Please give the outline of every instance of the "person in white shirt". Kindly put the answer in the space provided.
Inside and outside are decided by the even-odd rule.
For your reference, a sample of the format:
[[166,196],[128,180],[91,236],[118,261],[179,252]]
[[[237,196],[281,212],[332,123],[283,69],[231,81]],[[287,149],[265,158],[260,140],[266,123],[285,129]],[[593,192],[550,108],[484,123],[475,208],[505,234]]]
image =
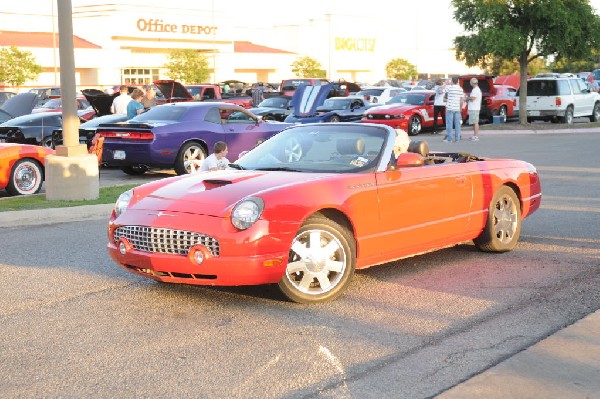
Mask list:
[[467,101],[468,107],[468,112],[469,124],[473,126],[474,131],[474,135],[469,140],[475,141],[479,141],[479,116],[481,108],[482,96],[481,90],[478,85],[478,78],[471,78],[470,82],[472,89]]
[[226,169],[230,162],[226,157],[228,152],[227,145],[225,142],[219,141],[214,144],[213,149],[213,154],[209,155],[202,163],[199,171],[214,171],[219,170]]
[[128,87],[123,84],[120,88],[120,95],[114,98],[113,102],[111,106],[111,112],[114,114],[122,114],[127,115],[127,104],[131,101],[131,97],[128,94]]
[[[461,140],[462,109],[464,104],[464,92],[458,83],[458,77],[452,77],[452,83],[446,89],[447,98],[446,101],[446,125],[447,135],[443,142],[457,142]],[[453,135],[453,129],[454,131],[454,138]]]
[[441,79],[438,79],[435,83],[435,95],[433,112],[434,116],[433,127],[433,134],[437,134],[438,118],[440,115],[442,119],[442,125],[445,121],[445,104],[444,100],[445,88]]

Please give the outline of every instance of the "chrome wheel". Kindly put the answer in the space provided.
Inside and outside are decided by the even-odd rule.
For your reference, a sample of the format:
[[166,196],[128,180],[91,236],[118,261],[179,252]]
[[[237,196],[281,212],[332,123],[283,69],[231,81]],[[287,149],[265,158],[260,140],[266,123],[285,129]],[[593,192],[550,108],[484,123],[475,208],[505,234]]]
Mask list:
[[341,294],[347,285],[354,271],[355,258],[354,241],[347,229],[331,220],[321,217],[308,219],[305,225],[301,228],[292,242],[285,274],[279,283],[280,290],[290,299],[296,302],[305,303],[320,302],[333,299]]
[[421,120],[418,116],[414,115],[410,118],[409,125],[408,131],[409,130],[408,134],[411,135],[418,135],[422,129],[422,125]]
[[27,159],[22,159],[15,164],[11,172],[8,184],[6,187],[7,192],[11,195],[20,195],[33,194],[40,191],[43,180],[43,174],[41,166],[36,161]]
[[480,236],[474,240],[475,245],[481,250],[491,252],[502,252],[512,250],[516,245],[520,236],[521,224],[521,212],[519,199],[514,191],[510,188],[506,186],[502,186],[494,196],[489,206],[486,225]]
[[198,172],[202,164],[206,157],[206,152],[199,143],[186,143],[180,150],[175,166],[175,170],[178,175],[194,173]]
[[340,117],[338,115],[334,115],[330,117],[329,122],[333,123],[337,123],[340,122]]
[[506,105],[505,107],[504,105],[500,107],[498,115],[502,117],[506,117],[507,115],[507,110]]

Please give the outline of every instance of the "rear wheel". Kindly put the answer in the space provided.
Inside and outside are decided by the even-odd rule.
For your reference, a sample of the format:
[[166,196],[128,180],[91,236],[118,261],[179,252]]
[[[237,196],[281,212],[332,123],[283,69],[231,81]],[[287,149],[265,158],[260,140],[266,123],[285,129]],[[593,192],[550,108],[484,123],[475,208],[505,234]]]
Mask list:
[[506,118],[507,116],[507,107],[504,105],[502,105],[499,110],[498,112],[498,116]]
[[410,118],[408,126],[408,134],[412,136],[417,135],[421,132],[422,128],[422,123],[420,117],[416,115],[414,115]]
[[491,252],[504,252],[512,250],[516,245],[520,236],[521,224],[521,214],[520,203],[515,193],[510,187],[502,186],[495,194],[489,206],[486,225],[480,236],[474,240],[475,245],[482,251]]
[[321,216],[310,217],[299,230],[292,242],[285,274],[278,284],[279,288],[288,299],[300,303],[315,303],[333,300],[342,294],[347,287],[354,272],[355,264],[355,242],[348,229],[331,220]]
[[328,122],[335,123],[340,122],[340,117],[337,115],[333,115],[329,118]]
[[130,166],[125,166],[120,169],[126,174],[134,176],[142,175],[149,169],[145,166],[141,165],[128,165]]
[[590,119],[591,119],[592,122],[596,122],[600,121],[600,103],[595,103],[593,110],[593,112]]
[[566,110],[564,115],[562,118],[562,122],[567,124],[571,124],[573,123],[574,115],[574,111],[572,106],[568,106]]
[[15,163],[10,173],[9,181],[6,187],[6,191],[11,195],[22,195],[38,193],[41,189],[43,178],[43,172],[42,167],[36,160],[30,159],[21,159]]
[[206,157],[206,152],[200,144],[195,142],[190,142],[181,147],[175,163],[175,172],[179,175],[194,173],[198,171]]

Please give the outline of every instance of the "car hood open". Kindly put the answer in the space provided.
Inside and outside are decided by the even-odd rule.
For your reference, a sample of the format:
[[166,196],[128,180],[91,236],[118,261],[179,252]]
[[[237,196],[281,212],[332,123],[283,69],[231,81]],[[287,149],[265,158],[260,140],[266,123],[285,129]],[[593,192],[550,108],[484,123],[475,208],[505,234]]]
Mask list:
[[94,89],[86,89],[80,90],[90,104],[98,116],[110,115],[111,113],[110,109],[113,101],[115,97],[119,95],[118,93],[114,95],[110,95],[100,90]]
[[37,99],[37,95],[34,93],[22,93],[14,96],[5,102],[0,108],[3,111],[0,115],[0,123],[1,123],[13,118],[31,113],[33,109]]
[[167,102],[192,101],[195,99],[191,94],[180,82],[173,80],[158,80],[153,82],[163,94]]
[[135,195],[143,198],[131,207],[136,210],[167,211],[218,216],[223,216],[227,214],[227,210],[244,198],[262,193],[279,187],[305,183],[311,181],[328,177],[331,174],[310,174],[294,172],[278,172],[225,170],[195,174],[165,179],[135,188]]
[[305,117],[315,115],[317,107],[323,104],[329,95],[333,88],[333,84],[320,85],[322,86],[302,85],[298,86],[292,98],[292,115],[299,117]]

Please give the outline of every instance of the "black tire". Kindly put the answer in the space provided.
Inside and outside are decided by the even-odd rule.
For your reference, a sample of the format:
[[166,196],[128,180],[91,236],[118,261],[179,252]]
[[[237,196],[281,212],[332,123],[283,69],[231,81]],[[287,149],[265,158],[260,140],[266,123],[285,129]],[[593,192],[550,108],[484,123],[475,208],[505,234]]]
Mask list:
[[419,116],[415,115],[412,115],[408,123],[408,131],[407,133],[411,136],[415,136],[419,134],[421,132],[422,128],[422,122]]
[[339,116],[334,114],[335,115],[333,115],[329,118],[328,122],[333,123],[339,123],[341,120]]
[[194,142],[188,142],[182,146],[177,156],[174,168],[177,175],[180,175],[193,173],[199,169],[207,156],[206,152],[200,143]]
[[590,118],[591,122],[599,122],[600,120],[600,103],[595,103],[593,110],[593,112]]
[[487,252],[504,252],[512,250],[516,245],[519,239],[521,227],[521,211],[519,199],[514,191],[510,187],[502,186],[495,194],[489,206],[486,225],[480,236],[474,240],[475,245],[481,250]]
[[55,149],[55,147],[53,144],[52,136],[48,136],[43,139],[42,144],[43,146],[48,148]]
[[16,162],[10,172],[9,181],[6,187],[8,194],[12,196],[17,195],[26,195],[38,193],[41,189],[42,184],[44,180],[44,174],[42,165],[37,160],[25,158]]
[[506,118],[508,117],[507,112],[507,107],[504,105],[502,105],[499,110],[497,115],[502,117],[502,116]]
[[561,121],[562,123],[571,124],[573,123],[574,115],[574,111],[572,106],[568,106],[566,110],[564,115],[561,119]]
[[[293,241],[290,249],[287,268],[284,275],[278,284],[279,289],[291,301],[307,304],[329,301],[339,297],[345,290],[349,284],[354,273],[356,260],[356,247],[354,239],[348,229],[331,220],[321,216],[315,216],[308,219],[304,225],[300,228]],[[319,245],[318,249],[310,247],[311,242],[318,240]],[[327,246],[331,249],[326,254],[322,249]]]
[[128,166],[125,166],[120,169],[125,173],[129,175],[136,176],[142,175],[149,169],[145,166],[141,165],[132,165]]

